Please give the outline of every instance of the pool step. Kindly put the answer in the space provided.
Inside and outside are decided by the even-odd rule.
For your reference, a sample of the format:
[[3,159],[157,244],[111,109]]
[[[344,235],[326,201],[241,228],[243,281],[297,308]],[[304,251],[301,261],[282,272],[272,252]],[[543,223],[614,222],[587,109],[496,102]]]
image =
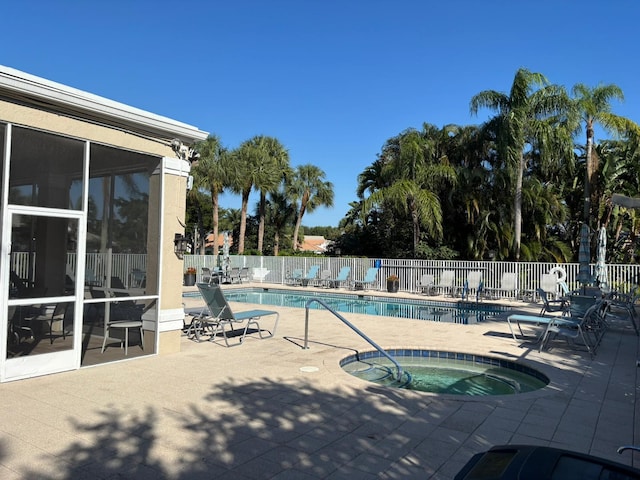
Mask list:
[[404,372],[400,385],[396,379],[396,372],[395,367],[360,361],[361,362],[353,362],[343,367],[348,373],[361,379],[385,386],[392,386],[396,388],[404,388],[411,383],[411,377],[408,373]]

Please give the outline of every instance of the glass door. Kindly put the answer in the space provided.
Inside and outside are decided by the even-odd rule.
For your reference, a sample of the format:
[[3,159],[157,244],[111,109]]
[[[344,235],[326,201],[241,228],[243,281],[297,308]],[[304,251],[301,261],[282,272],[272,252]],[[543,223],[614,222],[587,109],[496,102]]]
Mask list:
[[79,319],[81,315],[77,300],[82,291],[77,289],[78,281],[84,281],[77,275],[79,215],[63,210],[9,207],[7,218],[11,227],[9,232],[4,232],[3,242],[9,246],[8,281],[3,283],[3,294],[7,300],[7,328],[3,380],[17,379],[78,368],[79,362]]

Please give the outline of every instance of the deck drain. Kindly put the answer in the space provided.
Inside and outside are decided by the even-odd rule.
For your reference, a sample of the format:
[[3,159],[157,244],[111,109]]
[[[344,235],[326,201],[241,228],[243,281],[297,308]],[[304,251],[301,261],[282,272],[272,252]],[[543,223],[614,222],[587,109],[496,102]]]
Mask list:
[[300,371],[305,372],[316,372],[320,369],[318,367],[312,366],[305,366],[300,368]]

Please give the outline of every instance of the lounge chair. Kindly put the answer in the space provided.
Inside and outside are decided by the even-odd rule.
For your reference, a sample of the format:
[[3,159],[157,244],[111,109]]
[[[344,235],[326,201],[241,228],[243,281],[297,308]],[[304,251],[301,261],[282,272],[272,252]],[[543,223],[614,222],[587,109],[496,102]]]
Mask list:
[[483,288],[482,275],[482,271],[470,271],[467,276],[461,295],[463,300],[468,300],[470,295],[475,295],[477,302],[480,298],[480,294]]
[[310,267],[307,273],[304,277],[301,278],[300,283],[303,286],[307,286],[312,282],[316,281],[320,268],[319,266],[315,265]]
[[303,276],[303,270],[301,269],[294,269],[293,272],[292,272],[285,277],[285,284],[294,285],[299,285]]
[[607,315],[615,319],[622,319],[627,318],[633,326],[636,335],[640,335],[638,323],[638,319],[635,306],[640,296],[637,289],[635,295],[630,295],[614,291],[609,292],[606,297],[610,307]]
[[352,285],[353,290],[364,290],[373,285],[377,278],[379,268],[375,267],[370,267],[367,271],[364,278],[361,280],[353,280]]
[[351,268],[348,266],[343,266],[339,272],[337,277],[333,278],[330,278],[325,281],[325,285],[329,288],[339,288],[343,282],[347,282],[348,280]]
[[[558,337],[566,338],[565,340],[575,346],[584,346],[593,358],[606,329],[606,322],[603,320],[606,313],[607,306],[606,302],[600,301],[591,306],[582,317],[555,317],[549,324],[540,343],[540,350],[544,349],[553,338]],[[578,339],[581,343],[577,343]]]
[[538,288],[536,291],[543,303],[541,310],[539,314],[541,317],[546,313],[560,312],[564,315],[569,314],[569,303],[567,299],[563,297],[559,299],[549,299],[548,293],[541,288]]
[[451,295],[453,295],[453,290],[455,278],[455,272],[452,270],[443,270],[440,276],[439,283],[434,287],[445,296],[447,292]]
[[239,282],[242,283],[243,283],[243,281],[249,282],[250,278],[249,277],[249,267],[243,267],[240,269],[239,276]]
[[588,296],[573,294],[571,294],[567,297],[568,301],[568,313],[570,317],[579,318],[584,316],[590,307],[594,305],[598,300],[598,298],[594,296]]
[[515,297],[517,296],[517,277],[516,273],[510,272],[503,272],[501,279],[500,286],[496,288],[492,287],[484,287],[483,291],[492,298],[501,298],[510,294]]
[[433,293],[435,286],[435,280],[434,275],[430,274],[423,274],[420,279],[418,283],[418,292],[420,293],[429,295]]
[[240,275],[240,267],[232,267],[230,270],[228,278],[229,282],[233,284],[234,283],[236,282],[241,283],[242,281]]
[[543,274],[541,277],[540,285],[539,289],[547,293],[547,296],[552,295],[555,300],[558,295],[558,282],[557,278],[555,274]]
[[202,267],[201,271],[202,273],[202,282],[205,283],[211,283],[212,279],[213,279],[213,275],[210,268],[206,267]]
[[331,271],[329,270],[321,270],[319,275],[313,283],[316,286],[321,287],[325,285],[327,281],[331,278]]
[[[261,339],[274,337],[276,331],[279,319],[279,313],[275,311],[265,310],[251,310],[234,313],[231,309],[219,286],[200,283],[197,286],[207,306],[211,318],[205,319],[199,319],[212,327],[210,341],[217,343],[216,338],[218,333],[222,333],[222,336],[227,347],[240,345],[244,340],[249,330],[249,326],[254,326]],[[258,319],[272,315],[276,316],[272,331],[264,330],[269,333],[263,336],[263,331],[258,322]],[[234,325],[238,325],[242,331],[238,343],[230,344],[228,340],[227,329],[230,333],[234,331]]]

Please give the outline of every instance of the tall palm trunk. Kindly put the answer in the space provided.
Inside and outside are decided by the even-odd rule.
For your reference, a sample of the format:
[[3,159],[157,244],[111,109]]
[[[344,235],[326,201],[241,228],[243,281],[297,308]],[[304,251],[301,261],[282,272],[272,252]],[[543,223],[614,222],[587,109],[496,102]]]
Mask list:
[[591,187],[595,171],[593,159],[593,142],[594,132],[592,123],[588,122],[586,130],[586,134],[587,138],[586,147],[585,175],[584,194],[584,204],[583,219],[585,224],[589,225],[591,205]]
[[241,255],[244,253],[244,249],[246,229],[246,221],[248,205],[250,190],[245,190],[247,191],[243,191],[242,195],[241,218],[239,231],[238,254]]
[[[213,238],[213,251],[214,259],[217,263],[217,258],[219,250],[218,238],[219,234],[219,201],[217,193],[215,195],[212,191],[211,200],[212,198],[212,216]],[[205,243],[203,240],[203,244]]]
[[266,195],[262,190],[260,194],[259,209],[258,240],[257,248],[259,253],[262,254],[263,250],[263,244],[265,224],[266,208]]
[[277,257],[279,252],[280,235],[279,234],[277,230],[274,235],[274,248],[273,255]]
[[523,154],[520,154],[519,167],[517,173],[514,201],[514,253],[515,261],[519,261],[520,257],[522,224],[522,196],[523,178],[525,166],[525,159]]

